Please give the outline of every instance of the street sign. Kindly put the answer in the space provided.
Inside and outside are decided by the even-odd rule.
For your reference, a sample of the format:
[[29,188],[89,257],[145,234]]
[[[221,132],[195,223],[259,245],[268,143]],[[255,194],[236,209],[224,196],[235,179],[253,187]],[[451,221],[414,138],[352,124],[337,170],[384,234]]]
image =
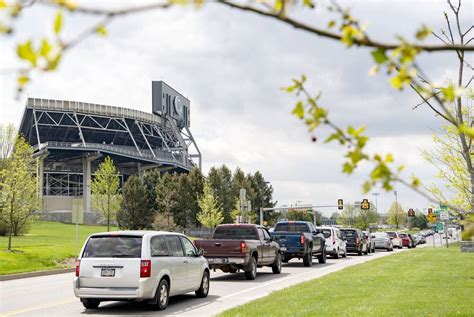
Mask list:
[[449,215],[448,211],[441,211],[440,215],[440,219],[443,220],[449,220]]
[[428,213],[427,218],[430,223],[433,224],[437,221],[438,217],[432,212],[431,207],[429,210],[428,208]]
[[436,223],[437,229],[438,232],[443,232],[444,230],[444,224],[442,222],[438,222]]
[[368,200],[369,199],[363,199],[361,205],[361,209],[366,210],[370,209],[370,204]]
[[338,199],[338,210],[343,210],[343,199]]

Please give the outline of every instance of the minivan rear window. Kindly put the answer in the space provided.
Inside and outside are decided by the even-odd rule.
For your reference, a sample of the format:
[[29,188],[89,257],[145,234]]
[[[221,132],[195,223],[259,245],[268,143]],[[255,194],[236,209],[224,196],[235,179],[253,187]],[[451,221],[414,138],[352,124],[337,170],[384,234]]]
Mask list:
[[110,257],[116,257],[139,258],[141,257],[141,252],[142,236],[117,236],[105,235],[103,236],[94,236],[89,239],[87,243],[82,257],[86,258],[95,257],[99,258]]

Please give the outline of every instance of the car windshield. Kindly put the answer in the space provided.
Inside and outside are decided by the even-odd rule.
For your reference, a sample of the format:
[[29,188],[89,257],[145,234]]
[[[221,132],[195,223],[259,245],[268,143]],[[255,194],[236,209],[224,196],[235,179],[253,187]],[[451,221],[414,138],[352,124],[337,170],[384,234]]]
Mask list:
[[322,233],[323,234],[325,238],[327,238],[331,237],[331,230],[329,229],[317,229],[318,234],[319,233]]
[[94,236],[89,239],[86,245],[83,255],[84,258],[97,257],[118,257],[141,258],[141,252],[142,236],[113,236],[107,235],[105,236]]
[[303,223],[277,223],[274,232],[309,232],[309,228],[307,224]]
[[396,233],[394,232],[387,232],[387,234],[388,234],[390,238],[396,238]]
[[399,234],[400,238],[407,238],[407,235],[405,234]]
[[355,230],[341,230],[341,231],[345,237],[355,237],[357,235]]
[[255,240],[259,240],[259,239],[255,230],[253,227],[235,226],[220,226],[222,227],[217,227],[212,238],[217,239],[240,239]]
[[372,235],[376,238],[387,238],[387,234],[382,232],[377,232]]

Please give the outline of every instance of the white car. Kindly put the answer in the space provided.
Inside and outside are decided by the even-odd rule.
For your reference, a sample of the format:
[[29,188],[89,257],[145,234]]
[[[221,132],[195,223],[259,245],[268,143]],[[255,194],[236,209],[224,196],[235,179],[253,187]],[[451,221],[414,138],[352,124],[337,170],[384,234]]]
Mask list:
[[386,231],[386,232],[389,236],[392,242],[393,247],[395,248],[402,249],[403,247],[403,245],[401,237],[400,237],[398,232],[392,231]]
[[317,232],[322,234],[325,238],[326,242],[326,253],[336,258],[336,260],[339,256],[346,257],[347,255],[346,246],[346,242],[343,238],[339,229],[335,227],[317,227]]
[[209,290],[209,274],[208,262],[185,235],[170,232],[148,231],[119,231],[93,234],[87,240],[82,249],[76,265],[76,276],[74,280],[74,293],[82,302],[85,308],[96,309],[102,301],[146,301],[159,310],[165,309],[168,304],[169,297],[194,291],[197,297],[207,297]]

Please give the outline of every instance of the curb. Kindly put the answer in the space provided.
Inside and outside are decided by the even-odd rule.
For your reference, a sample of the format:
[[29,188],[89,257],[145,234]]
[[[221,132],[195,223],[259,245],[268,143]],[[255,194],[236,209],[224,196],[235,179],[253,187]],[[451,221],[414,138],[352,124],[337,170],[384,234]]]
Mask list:
[[59,274],[74,272],[76,268],[66,268],[64,269],[60,269],[41,271],[28,272],[24,273],[10,274],[4,275],[0,275],[0,281],[6,281],[20,279],[26,278],[43,276]]

